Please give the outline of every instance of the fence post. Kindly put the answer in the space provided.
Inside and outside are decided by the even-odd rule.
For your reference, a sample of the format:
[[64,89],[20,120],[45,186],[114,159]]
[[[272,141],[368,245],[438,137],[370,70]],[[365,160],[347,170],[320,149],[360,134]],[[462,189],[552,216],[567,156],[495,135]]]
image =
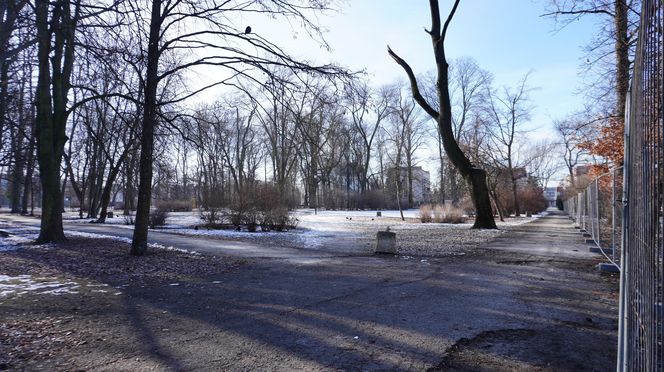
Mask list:
[[611,203],[612,228],[611,239],[612,255],[612,259],[615,263],[616,257],[616,246],[615,242],[616,220],[615,222],[616,215],[615,211],[616,205],[616,172],[617,168],[614,168],[612,174],[612,180]]
[[630,135],[632,118],[631,101],[632,92],[630,86],[630,90],[627,95],[625,111],[624,151],[623,170],[622,210],[621,243],[621,264],[619,288],[619,320],[618,335],[617,368],[617,372],[624,372],[628,371],[628,343],[626,342],[628,335],[627,328],[628,316],[626,288],[627,278],[629,274],[628,254],[629,246],[628,240],[629,230],[629,199],[631,172]]

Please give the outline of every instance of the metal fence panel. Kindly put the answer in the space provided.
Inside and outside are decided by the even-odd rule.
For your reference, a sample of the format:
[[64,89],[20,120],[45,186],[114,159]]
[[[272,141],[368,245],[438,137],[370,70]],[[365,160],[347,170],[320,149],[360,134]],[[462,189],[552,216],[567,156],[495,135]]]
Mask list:
[[663,20],[662,0],[643,0],[639,35],[626,123],[625,160],[625,177],[624,244],[621,275],[621,297],[618,371],[662,371],[664,358],[662,343],[664,339],[662,302],[663,296],[663,266],[664,210],[663,202],[664,176],[663,116],[662,97],[664,89],[662,78],[663,68],[662,63],[664,42],[662,38],[664,25]]
[[588,235],[605,256],[608,261],[620,269],[620,260],[622,244],[622,214],[623,204],[621,199],[623,179],[623,167],[616,167],[592,180],[588,185],[580,189],[576,196],[568,198],[563,204],[564,209],[580,230]]

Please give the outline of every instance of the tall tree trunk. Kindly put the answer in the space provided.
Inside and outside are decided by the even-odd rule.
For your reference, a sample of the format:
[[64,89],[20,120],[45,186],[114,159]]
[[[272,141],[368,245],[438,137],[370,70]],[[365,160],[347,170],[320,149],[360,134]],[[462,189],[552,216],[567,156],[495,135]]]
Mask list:
[[[49,4],[48,0],[35,0],[35,14],[38,48],[38,79],[36,99],[37,110],[36,115],[37,128],[38,156],[42,196],[42,210],[40,232],[37,241],[41,243],[50,242],[60,242],[65,240],[62,222],[61,206],[62,200],[60,185],[60,163],[62,152],[59,144],[65,142],[59,137],[64,137],[64,133],[60,133],[58,119],[52,109],[56,104],[56,100],[52,97],[50,87],[56,82],[51,80],[51,68],[48,57],[51,53],[51,32],[48,20]],[[54,66],[54,76],[56,71]]]
[[21,214],[26,215],[28,214],[28,204],[31,197],[32,191],[32,186],[34,171],[34,151],[35,143],[34,122],[34,118],[30,117],[31,125],[30,138],[28,147],[27,152],[27,165],[26,176],[24,180],[22,200],[21,207]]
[[443,151],[444,151],[442,145],[442,140],[439,133],[438,135],[438,151],[440,167],[440,175],[439,198],[439,202],[444,205],[445,203],[446,192],[445,185],[445,159]]
[[24,148],[23,148],[25,133],[25,128],[24,101],[23,97],[24,93],[23,89],[21,89],[19,100],[19,119],[16,128],[11,128],[12,146],[12,152],[14,160],[14,163],[12,167],[10,197],[11,195],[11,213],[19,213],[21,205],[21,191],[23,182],[24,170]]
[[401,202],[402,187],[401,174],[401,168],[397,166],[397,174],[395,179],[396,185],[396,197],[398,209],[400,213],[400,217],[402,221],[405,221],[403,210]]
[[625,116],[625,104],[629,88],[630,70],[629,52],[628,17],[628,9],[627,0],[616,0],[614,5],[615,21],[615,33],[616,69],[616,88],[617,100],[616,115],[618,119],[622,121]]
[[[3,55],[3,57],[0,61],[0,133],[3,133],[7,119],[6,121],[7,102],[9,93],[8,92],[9,84],[8,80],[10,61],[5,59]],[[0,150],[2,149],[3,145],[2,141],[0,141]],[[4,48],[4,45],[0,45],[0,48]],[[0,54],[4,54],[4,51],[0,51]]]
[[412,160],[410,155],[408,155],[407,167],[408,187],[408,208],[413,208],[414,203],[413,188],[413,179]]
[[440,112],[436,112],[426,101],[419,91],[416,78],[410,66],[390,49],[389,54],[398,64],[402,66],[408,75],[413,93],[413,97],[428,114],[437,120],[439,130],[443,140],[443,146],[453,165],[458,169],[465,181],[469,184],[471,195],[476,211],[476,217],[473,228],[497,229],[491,208],[491,203],[484,170],[474,167],[456,142],[453,131],[449,87],[449,66],[446,59],[444,41],[448,27],[458,7],[459,0],[456,1],[441,31],[441,23],[439,5],[437,0],[430,0],[430,7],[432,19],[432,27],[429,33],[431,37],[437,69],[437,87]]
[[513,197],[513,202],[515,218],[520,216],[520,206],[518,197],[518,193],[517,176],[513,167],[511,160],[511,150],[508,154],[508,170],[510,174],[511,185]]
[[103,190],[101,195],[100,202],[100,211],[99,216],[96,222],[101,223],[105,223],[107,215],[108,208],[111,198],[112,189],[122,164],[123,160],[121,160],[116,166],[112,168],[107,179]]
[[161,25],[161,0],[153,0],[152,4],[147,58],[146,79],[145,78],[143,122],[141,134],[141,150],[139,168],[139,179],[138,200],[135,225],[130,254],[140,256],[147,252],[149,219],[152,191],[154,130],[156,125],[157,107],[157,97],[159,54],[159,44]]

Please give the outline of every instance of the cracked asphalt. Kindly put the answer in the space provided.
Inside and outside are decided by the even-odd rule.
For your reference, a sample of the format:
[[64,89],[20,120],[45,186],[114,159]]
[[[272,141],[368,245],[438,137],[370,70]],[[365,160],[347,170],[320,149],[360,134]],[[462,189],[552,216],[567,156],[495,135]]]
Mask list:
[[[241,257],[246,263],[232,270],[171,285],[133,285],[123,289],[123,296],[103,296],[79,306],[78,322],[93,330],[98,337],[75,351],[54,357],[67,360],[84,370],[262,371],[327,370],[372,371],[382,370],[537,371],[604,371],[614,369],[617,327],[617,277],[597,272],[598,255],[591,254],[567,218],[556,213],[511,229],[489,244],[465,255],[440,258],[359,255],[351,256],[326,252],[253,245],[151,233],[152,242],[225,256]],[[90,232],[123,235],[132,231],[108,227],[75,225],[68,228]],[[42,301],[42,307],[56,309],[70,304],[65,296]]]

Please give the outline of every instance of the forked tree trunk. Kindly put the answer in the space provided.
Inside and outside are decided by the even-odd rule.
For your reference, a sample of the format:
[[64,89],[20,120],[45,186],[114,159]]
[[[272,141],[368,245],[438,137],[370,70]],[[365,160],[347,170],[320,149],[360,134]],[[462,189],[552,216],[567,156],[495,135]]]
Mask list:
[[103,189],[101,196],[100,203],[100,213],[96,223],[105,223],[107,216],[108,207],[111,199],[112,188],[129,151],[126,149],[121,156],[118,162],[112,167]]
[[36,100],[36,132],[39,168],[42,191],[42,209],[40,233],[37,241],[41,243],[50,242],[60,242],[65,240],[62,222],[62,193],[60,187],[60,170],[66,139],[65,129],[67,118],[67,96],[70,85],[69,81],[73,67],[74,51],[74,36],[76,24],[79,16],[80,0],[74,3],[74,14],[72,18],[70,3],[66,2],[57,4],[53,12],[53,23],[57,25],[55,33],[56,42],[52,48],[51,27],[49,20],[49,1],[37,0],[35,4],[35,17],[37,33],[38,55],[38,82]]
[[429,33],[431,37],[437,69],[437,86],[440,112],[438,112],[429,105],[420,93],[416,78],[410,66],[390,49],[387,51],[390,55],[406,72],[410,81],[414,98],[423,109],[437,121],[443,144],[444,149],[452,163],[470,187],[471,196],[476,210],[476,216],[473,228],[497,229],[491,207],[491,203],[484,170],[474,167],[458,145],[454,136],[452,125],[451,107],[449,89],[449,72],[445,54],[444,41],[448,27],[456,11],[460,0],[456,0],[452,9],[441,31],[441,22],[438,0],[430,0],[430,7],[432,19],[432,27]]

